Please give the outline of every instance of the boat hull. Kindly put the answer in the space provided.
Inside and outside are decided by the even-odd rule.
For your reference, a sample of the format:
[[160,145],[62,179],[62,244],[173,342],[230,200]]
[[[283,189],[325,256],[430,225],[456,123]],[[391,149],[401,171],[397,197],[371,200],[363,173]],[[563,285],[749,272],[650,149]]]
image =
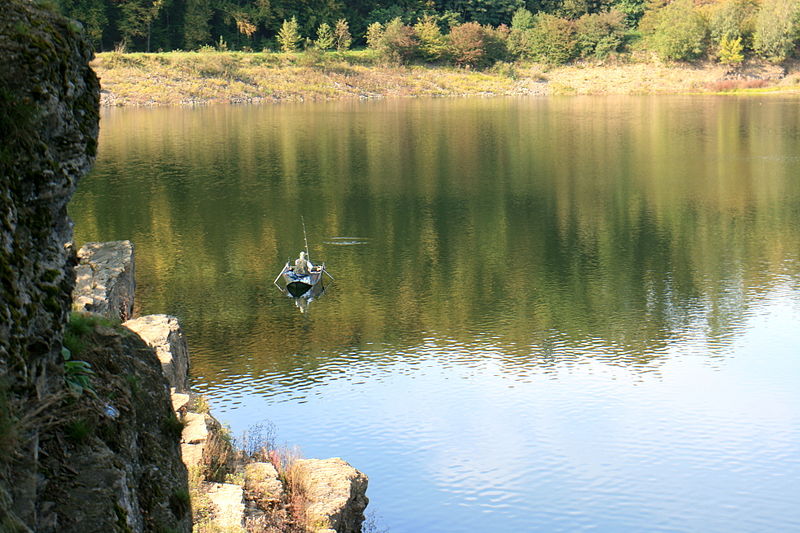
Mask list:
[[318,272],[313,272],[307,276],[297,276],[292,272],[284,272],[283,277],[286,284],[285,286],[287,291],[295,298],[303,296],[313,288],[321,286],[322,271]]

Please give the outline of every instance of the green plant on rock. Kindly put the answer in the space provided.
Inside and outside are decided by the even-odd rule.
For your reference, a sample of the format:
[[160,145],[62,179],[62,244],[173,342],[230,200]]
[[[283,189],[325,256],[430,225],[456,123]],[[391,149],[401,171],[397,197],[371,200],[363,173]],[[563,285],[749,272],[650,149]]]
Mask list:
[[90,363],[78,359],[86,348],[89,334],[98,326],[112,327],[114,323],[98,315],[83,313],[72,312],[65,328],[61,352],[64,362],[64,377],[68,388],[73,395],[80,396],[84,391],[94,395],[94,389],[90,380],[95,374]]
[[67,386],[71,393],[78,396],[85,392],[94,394],[94,388],[90,380],[95,374],[90,364],[86,361],[72,360],[72,355],[70,350],[66,347],[62,347],[62,354],[64,361],[64,378]]
[[94,433],[95,428],[92,422],[82,418],[76,418],[68,422],[65,427],[65,433],[68,439],[76,443],[85,443]]

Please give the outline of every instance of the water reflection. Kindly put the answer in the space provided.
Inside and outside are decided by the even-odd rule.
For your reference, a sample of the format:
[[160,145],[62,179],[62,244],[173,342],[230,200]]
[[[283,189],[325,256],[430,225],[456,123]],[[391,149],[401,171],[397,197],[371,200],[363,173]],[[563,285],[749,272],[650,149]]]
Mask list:
[[[194,382],[239,431],[267,412],[288,439],[305,444],[309,455],[344,455],[370,473],[372,503],[385,514],[392,531],[683,530],[788,529],[800,521],[797,511],[786,510],[787,479],[800,474],[800,399],[789,385],[800,376],[796,355],[800,299],[800,109],[795,100],[643,97],[409,101],[108,112],[103,118],[97,170],[83,182],[71,207],[78,241],[131,238],[136,244],[140,312],[176,313],[183,320],[192,346]],[[303,318],[270,283],[303,235],[296,213],[305,213],[311,256],[335,267],[336,285]],[[751,512],[731,512],[731,502]],[[746,486],[766,487],[757,495]]]

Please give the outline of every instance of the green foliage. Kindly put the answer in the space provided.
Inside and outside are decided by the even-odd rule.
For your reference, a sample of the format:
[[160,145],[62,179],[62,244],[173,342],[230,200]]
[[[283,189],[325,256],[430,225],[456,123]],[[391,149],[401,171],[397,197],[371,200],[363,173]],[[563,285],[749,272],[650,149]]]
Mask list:
[[589,0],[563,0],[563,3],[560,12],[565,18],[572,19],[576,19],[590,12],[590,4]]
[[436,20],[431,15],[426,15],[413,26],[414,33],[419,43],[419,49],[421,57],[427,61],[436,61],[441,59],[446,56],[448,50],[447,41],[440,28]]
[[742,38],[744,44],[751,41],[758,6],[754,0],[725,0],[712,11],[709,17],[709,33],[713,42],[719,46],[724,38],[733,39]]
[[78,19],[83,23],[87,35],[96,48],[100,48],[102,43],[103,34],[107,27],[109,22],[107,14],[107,6],[103,0],[60,0],[60,9],[63,14],[71,18]]
[[68,439],[76,443],[84,443],[94,434],[95,428],[93,423],[85,419],[77,418],[78,419],[73,419],[68,422],[65,427],[65,434]]
[[800,3],[796,0],[764,0],[755,20],[755,29],[753,37],[753,48],[758,54],[772,62],[781,62],[794,55],[800,36]]
[[529,31],[535,26],[535,19],[533,14],[525,8],[518,9],[512,18],[510,31],[507,43],[508,50],[513,56],[520,57],[526,56],[529,47],[528,40]]
[[6,383],[0,379],[0,453],[4,458],[15,447],[17,440],[17,432],[15,422],[11,412],[11,406],[8,397],[8,389]]
[[183,35],[184,45],[187,50],[193,50],[202,45],[206,45],[211,42],[211,33],[210,22],[212,15],[210,0],[187,0],[186,3],[184,28]]
[[162,423],[162,433],[171,437],[178,443],[182,437],[182,433],[187,423],[173,415],[164,419]]
[[64,376],[67,387],[74,395],[80,395],[84,392],[95,393],[90,379],[95,375],[89,362],[74,359],[82,354],[86,348],[89,334],[98,326],[112,327],[114,323],[98,315],[72,312],[64,332],[63,345],[61,352],[64,362]]
[[619,11],[613,10],[607,12],[583,15],[576,22],[576,32],[577,52],[582,58],[593,57],[603,59],[612,53],[620,51],[624,42],[625,26],[625,15]]
[[320,50],[330,50],[334,45],[335,41],[333,32],[330,26],[326,23],[322,23],[317,30],[317,37],[313,45]]
[[384,30],[383,29],[383,25],[379,22],[372,22],[367,28],[366,34],[365,36],[367,44],[369,48],[377,51],[381,45]]
[[412,28],[408,26],[398,17],[390,21],[382,28],[373,24],[368,29],[367,39],[370,47],[376,50],[380,58],[391,63],[403,64],[417,55],[419,50],[419,43]]
[[744,59],[743,51],[742,38],[741,37],[729,38],[727,36],[722,38],[719,47],[718,54],[720,63],[728,65],[738,65],[742,63]]
[[527,48],[524,55],[534,60],[550,64],[564,64],[573,58],[576,52],[576,35],[574,22],[545,13],[538,13],[535,18],[535,27],[528,31],[527,42]]
[[525,6],[524,0],[462,0],[458,3],[459,11],[463,14],[466,21],[476,22],[480,25],[489,25],[496,26],[502,24],[508,24],[511,20],[514,13]]
[[284,20],[278,34],[277,38],[281,51],[287,53],[296,51],[302,38],[299,31],[299,25],[296,18],[293,17],[289,20]]
[[664,61],[682,61],[695,59],[704,53],[707,29],[703,18],[694,8],[692,0],[677,0],[657,10],[648,12],[642,20],[640,27],[647,37],[650,48]]
[[511,29],[525,31],[533,28],[535,24],[535,19],[533,14],[528,10],[524,8],[521,8],[514,13],[511,23]]
[[69,349],[65,347],[61,349],[64,360],[64,376],[66,385],[72,394],[79,396],[84,392],[94,393],[94,389],[90,379],[95,375],[90,364],[86,361],[72,360],[72,355]]
[[341,18],[335,23],[334,30],[334,42],[335,48],[339,51],[343,51],[349,49],[352,43],[352,37],[349,28],[348,20]]
[[625,15],[627,27],[635,28],[645,13],[646,4],[645,0],[620,0],[613,3],[613,9],[617,10]]

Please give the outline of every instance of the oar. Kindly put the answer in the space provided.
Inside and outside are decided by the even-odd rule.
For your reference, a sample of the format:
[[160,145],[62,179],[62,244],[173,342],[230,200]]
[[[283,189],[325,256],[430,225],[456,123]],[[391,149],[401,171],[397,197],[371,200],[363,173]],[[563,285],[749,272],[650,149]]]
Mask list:
[[279,274],[275,279],[273,283],[280,289],[281,288],[277,283],[277,282],[286,270],[289,264],[288,261],[287,262],[282,270]]

